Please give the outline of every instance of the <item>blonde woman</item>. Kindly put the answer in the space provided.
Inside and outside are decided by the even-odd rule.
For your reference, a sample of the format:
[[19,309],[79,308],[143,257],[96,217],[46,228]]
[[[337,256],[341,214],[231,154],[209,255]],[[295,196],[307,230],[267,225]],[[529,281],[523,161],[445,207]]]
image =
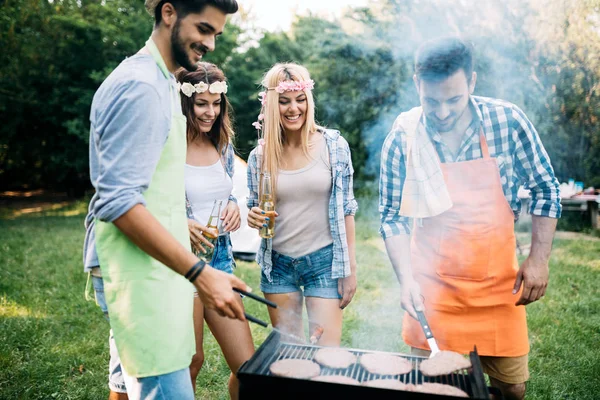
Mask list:
[[[227,96],[227,86],[226,79],[222,71],[213,63],[201,62],[196,71],[190,72],[182,68],[178,71],[177,78],[181,86],[181,96],[182,110],[187,119],[187,150],[185,170],[185,182],[188,225],[193,250],[197,253],[204,252],[207,247],[214,247],[214,252],[210,265],[214,268],[232,275],[235,264],[233,257],[230,233],[238,229],[240,225],[240,214],[236,199],[232,196],[234,164],[234,152],[232,144],[233,133]],[[203,327],[205,321],[216,339],[232,372],[228,381],[229,392],[232,399],[238,399],[239,382],[234,374],[242,363],[250,358],[255,351],[248,323],[218,315],[215,311],[206,309],[197,295],[194,299],[194,323],[196,338],[196,353],[191,362],[190,371],[194,388],[196,380],[204,361],[203,346]],[[224,203],[219,224],[219,232],[211,232],[219,236],[213,246],[204,236],[209,230],[206,225],[215,199]]]
[[261,267],[261,288],[266,298],[277,303],[280,308],[269,310],[272,326],[303,338],[302,310],[305,302],[310,323],[320,325],[325,329],[319,344],[335,346],[340,344],[342,329],[342,310],[352,301],[356,288],[355,231],[354,215],[358,207],[353,194],[353,168],[348,144],[338,131],[320,127],[315,123],[312,89],[314,85],[306,68],[296,64],[275,64],[266,74],[262,83],[265,89],[261,92],[262,112],[254,126],[263,131],[259,146],[251,152],[248,162],[249,210],[248,225],[257,230],[265,226],[269,219],[259,205],[259,183],[261,173],[270,173],[273,182],[275,197],[275,236],[271,239],[263,239],[256,259]]

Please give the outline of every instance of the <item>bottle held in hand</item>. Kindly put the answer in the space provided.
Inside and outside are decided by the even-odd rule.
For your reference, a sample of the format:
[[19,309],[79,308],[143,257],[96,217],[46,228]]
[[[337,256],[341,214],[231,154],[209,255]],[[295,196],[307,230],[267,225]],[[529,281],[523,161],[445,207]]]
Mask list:
[[271,178],[269,173],[264,173],[261,183],[261,191],[260,202],[259,207],[264,211],[266,216],[269,217],[269,220],[265,222],[267,226],[260,229],[259,233],[262,238],[273,238],[275,233],[274,231],[275,219],[275,209],[274,196],[272,190],[272,185]]
[[[217,232],[217,235],[213,235],[212,232],[203,232],[202,234],[211,244],[216,245],[217,240],[218,236],[218,224],[220,216],[222,201],[217,201],[215,200],[209,219],[206,225],[208,228],[213,230]],[[213,256],[214,252],[214,247],[207,247],[207,246],[203,248],[206,250],[206,254],[201,251],[197,251],[196,254],[200,259],[208,263],[212,261]]]

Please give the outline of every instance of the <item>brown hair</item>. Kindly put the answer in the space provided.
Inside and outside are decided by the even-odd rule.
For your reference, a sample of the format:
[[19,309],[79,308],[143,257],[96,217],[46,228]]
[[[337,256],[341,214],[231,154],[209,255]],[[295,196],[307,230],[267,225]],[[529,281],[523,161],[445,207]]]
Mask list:
[[[221,155],[228,145],[232,144],[234,135],[232,125],[231,106],[225,93],[221,93],[221,102],[219,115],[216,119],[210,131],[206,134]],[[216,65],[206,62],[200,62],[196,71],[191,72],[181,68],[176,73],[177,80],[181,83],[188,82],[193,85],[203,82],[209,85],[217,81],[226,81],[224,74]],[[194,106],[196,93],[189,97],[181,95],[182,112],[187,117],[187,139],[188,143],[194,141],[201,135],[205,134],[200,131],[194,110]]]

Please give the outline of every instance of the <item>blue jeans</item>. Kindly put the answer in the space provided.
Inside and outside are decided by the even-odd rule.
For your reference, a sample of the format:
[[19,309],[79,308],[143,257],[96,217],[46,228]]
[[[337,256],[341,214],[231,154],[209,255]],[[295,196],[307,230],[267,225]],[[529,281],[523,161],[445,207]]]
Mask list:
[[234,269],[236,266],[234,259],[233,254],[231,239],[229,234],[225,234],[218,237],[216,242],[212,260],[209,264],[214,268],[224,272],[232,274]]
[[[189,369],[185,368],[181,370],[166,374],[142,378],[129,377],[122,368],[119,356],[111,328],[109,336],[109,347],[110,351],[109,370],[109,387],[111,391],[121,393],[127,393],[130,399],[166,400],[173,399],[194,400],[194,396]],[[103,278],[92,276],[92,282],[95,292],[96,303],[103,311],[107,320],[109,319],[107,306],[105,300]]]
[[264,273],[261,273],[261,282],[260,287],[263,292],[269,294],[275,294],[288,293],[302,291],[305,297],[315,297],[331,299],[340,299],[341,297],[338,292],[338,280],[331,277],[332,273],[333,253],[333,243],[327,246],[305,256],[294,258],[281,254],[275,251],[272,252],[273,267],[271,273],[272,282],[269,282]]
[[[109,349],[110,353],[108,383],[109,389],[114,392],[123,393],[127,393],[125,382],[119,356],[114,339],[112,328],[109,333]],[[105,299],[103,280],[101,277],[92,276],[91,278],[95,293],[96,304],[101,308],[107,320],[108,320],[108,311]]]

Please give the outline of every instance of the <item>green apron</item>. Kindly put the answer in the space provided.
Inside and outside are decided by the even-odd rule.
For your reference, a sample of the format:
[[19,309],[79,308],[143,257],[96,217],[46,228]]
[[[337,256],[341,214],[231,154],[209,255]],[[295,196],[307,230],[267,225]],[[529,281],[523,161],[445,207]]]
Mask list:
[[[96,246],[104,282],[105,296],[115,340],[122,364],[128,375],[138,378],[166,374],[188,367],[195,352],[195,343],[193,325],[193,286],[183,277],[142,251],[133,243],[113,224],[96,220]],[[173,87],[170,91],[171,103],[171,127],[149,187],[143,194],[150,212],[183,246],[190,249],[185,203],[184,169],[186,154],[186,118],[180,113],[176,103],[180,97]],[[164,76],[169,80],[169,72],[154,42],[149,38],[146,45]]]

